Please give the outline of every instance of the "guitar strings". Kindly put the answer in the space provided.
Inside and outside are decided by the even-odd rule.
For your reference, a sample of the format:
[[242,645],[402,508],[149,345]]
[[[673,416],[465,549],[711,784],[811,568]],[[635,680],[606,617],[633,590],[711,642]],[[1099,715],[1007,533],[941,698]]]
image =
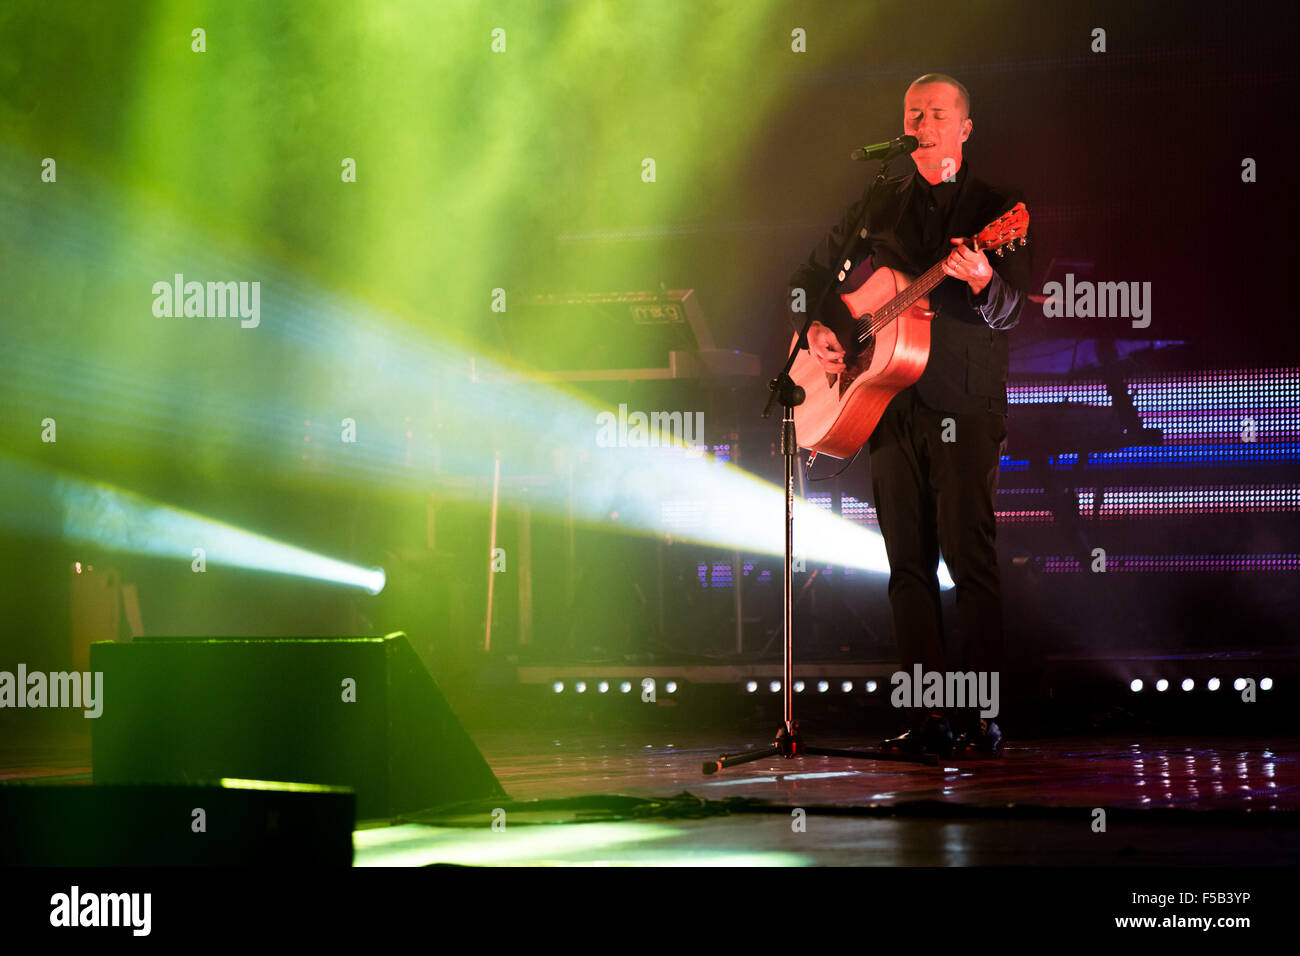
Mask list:
[[[859,332],[858,339],[860,343],[872,337],[914,304],[919,298],[940,281],[939,275],[942,271],[943,260],[939,261],[916,281],[900,292],[878,312],[871,316],[872,320],[865,329]],[[993,249],[997,246],[985,246],[976,248]],[[1009,242],[1014,243],[1016,237],[1012,235]],[[934,282],[926,286],[933,277]],[[860,324],[862,319],[856,320]]]
[[916,281],[899,293],[879,311],[872,316],[867,328],[859,332],[858,339],[860,343],[876,334],[914,304],[924,293],[930,291],[925,285],[933,278],[937,278],[937,273],[942,273],[942,261],[934,266]]

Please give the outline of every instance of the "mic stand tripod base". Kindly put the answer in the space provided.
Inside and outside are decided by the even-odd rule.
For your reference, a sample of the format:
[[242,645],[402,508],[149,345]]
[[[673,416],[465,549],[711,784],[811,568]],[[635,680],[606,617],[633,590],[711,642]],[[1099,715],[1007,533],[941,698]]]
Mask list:
[[797,722],[792,722],[793,731],[788,731],[784,724],[779,730],[772,746],[764,749],[736,754],[725,754],[716,761],[710,761],[702,763],[702,772],[707,775],[734,766],[779,755],[784,758],[811,756],[918,763],[933,766],[939,765],[941,759],[935,754],[916,754],[899,751],[884,751],[876,749],[857,750],[825,748],[803,745]]

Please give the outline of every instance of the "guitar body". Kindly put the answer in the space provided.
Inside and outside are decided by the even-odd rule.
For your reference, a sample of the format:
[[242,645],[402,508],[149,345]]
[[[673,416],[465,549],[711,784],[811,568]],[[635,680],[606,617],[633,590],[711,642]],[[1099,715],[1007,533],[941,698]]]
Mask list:
[[[849,458],[867,442],[892,398],[921,377],[928,360],[933,312],[928,309],[928,297],[922,297],[868,340],[848,362],[848,369],[839,375],[827,374],[808,350],[800,350],[789,374],[805,391],[805,401],[794,409],[797,445],[837,458]],[[911,284],[912,278],[888,267],[877,268],[858,289],[841,297],[853,316],[864,322]]]

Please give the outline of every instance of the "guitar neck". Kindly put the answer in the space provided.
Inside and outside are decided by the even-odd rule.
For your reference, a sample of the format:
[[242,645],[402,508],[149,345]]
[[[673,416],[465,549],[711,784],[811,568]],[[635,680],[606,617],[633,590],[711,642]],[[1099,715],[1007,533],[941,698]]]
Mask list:
[[[946,277],[943,267],[946,255],[873,314],[865,313],[857,319],[859,344],[900,316],[919,299],[926,295]],[[1022,246],[1026,244],[1029,220],[1028,212],[1023,202],[1017,202],[1012,208],[997,218],[973,237],[963,240],[972,250],[996,250],[1000,256],[1004,247],[1009,247],[1014,253],[1016,240]]]
[[919,299],[926,295],[946,277],[943,267],[946,257],[938,262],[904,289],[873,315],[867,315],[858,319],[859,329],[858,339],[861,343],[898,317]]

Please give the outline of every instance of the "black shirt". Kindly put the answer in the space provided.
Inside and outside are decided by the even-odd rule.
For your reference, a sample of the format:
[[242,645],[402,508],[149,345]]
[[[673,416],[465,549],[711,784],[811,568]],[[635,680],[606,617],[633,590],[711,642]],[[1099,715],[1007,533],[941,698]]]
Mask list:
[[953,205],[966,173],[966,167],[964,163],[953,182],[942,181],[938,184],[932,185],[918,175],[913,184],[911,209],[912,215],[904,218],[905,225],[913,226],[907,239],[921,248],[935,251],[935,259],[941,254],[949,234],[948,225]]

